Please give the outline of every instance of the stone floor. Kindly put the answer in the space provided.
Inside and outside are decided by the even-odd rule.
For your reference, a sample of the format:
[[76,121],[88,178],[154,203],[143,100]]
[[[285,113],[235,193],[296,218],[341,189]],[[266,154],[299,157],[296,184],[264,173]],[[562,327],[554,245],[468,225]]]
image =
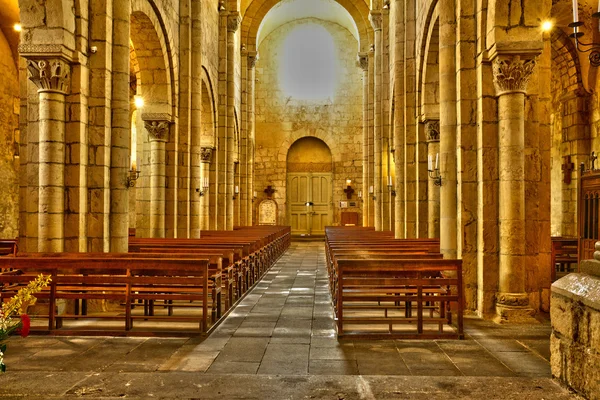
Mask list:
[[428,399],[433,396],[451,399],[568,399],[578,398],[551,381],[549,362],[549,322],[544,321],[534,326],[501,326],[474,318],[465,318],[466,341],[353,340],[338,341],[335,336],[322,243],[297,242],[291,248],[207,339],[191,338],[146,338],[34,337],[11,340],[5,361],[8,367],[7,373],[0,376],[0,397],[59,398],[85,397],[94,398],[329,399]]

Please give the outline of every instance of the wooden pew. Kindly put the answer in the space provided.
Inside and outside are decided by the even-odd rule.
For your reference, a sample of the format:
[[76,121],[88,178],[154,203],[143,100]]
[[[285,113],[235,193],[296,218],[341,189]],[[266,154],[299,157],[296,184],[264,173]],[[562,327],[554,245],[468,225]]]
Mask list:
[[[453,338],[463,338],[462,262],[458,260],[428,259],[337,259],[337,282],[335,299],[338,325],[338,336],[385,338],[383,337],[430,339]],[[448,329],[444,326],[452,324],[452,308],[456,309],[457,317],[457,326],[453,329]],[[435,325],[438,331],[426,330],[425,326]],[[415,330],[397,328],[414,324]],[[354,324],[371,330],[354,329]],[[404,316],[399,312],[404,307]],[[429,310],[429,316],[424,312]]]
[[[208,328],[208,306],[210,291],[210,279],[209,260],[200,258],[178,259],[166,258],[104,257],[54,257],[0,257],[0,268],[15,268],[24,272],[19,275],[0,275],[0,281],[18,285],[0,292],[0,300],[10,298],[22,287],[41,273],[52,276],[50,287],[35,296],[47,300],[49,304],[47,315],[33,315],[34,318],[48,318],[47,333],[62,335],[89,334],[104,335],[151,335],[159,333],[172,334],[194,332],[189,329],[178,330],[174,322],[188,323],[192,322],[198,326],[197,332],[206,332]],[[71,300],[92,299],[117,301],[125,305],[123,313],[87,315],[65,314],[57,315],[56,304],[59,299]],[[200,311],[200,315],[141,315],[131,312],[137,300],[148,301],[160,300],[190,302]],[[161,329],[140,327],[133,332],[134,320],[163,321],[168,322]],[[61,329],[63,320],[83,320],[86,325],[82,328]],[[122,325],[115,327],[108,327],[100,321],[113,320],[122,321]],[[101,326],[93,330],[88,326],[98,322]]]
[[577,265],[578,261],[578,242],[577,238],[555,237],[551,237],[551,277],[552,281],[556,281],[558,272],[562,276],[568,273],[572,272],[572,266],[573,264]]
[[[439,239],[394,239],[392,232],[377,232],[370,228],[352,227],[326,227],[326,251],[331,293],[338,322],[338,336],[346,336],[424,338],[445,337],[462,338],[462,264],[460,260],[444,260],[439,249]],[[458,313],[458,325],[450,330],[444,327],[453,323],[451,309]],[[436,333],[423,328],[432,324],[438,327]],[[416,331],[405,328],[411,324],[416,325]],[[382,327],[387,327],[387,331],[382,331]],[[351,314],[344,316],[344,311]]]

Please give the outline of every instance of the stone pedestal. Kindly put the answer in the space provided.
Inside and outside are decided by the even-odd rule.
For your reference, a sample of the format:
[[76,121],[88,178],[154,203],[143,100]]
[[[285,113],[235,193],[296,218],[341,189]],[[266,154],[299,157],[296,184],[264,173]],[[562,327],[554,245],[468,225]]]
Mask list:
[[600,400],[600,261],[594,260],[586,260],[581,263],[580,268],[581,273],[569,274],[552,284],[551,307],[552,333],[551,338],[551,360],[552,376],[588,399],[593,400]]

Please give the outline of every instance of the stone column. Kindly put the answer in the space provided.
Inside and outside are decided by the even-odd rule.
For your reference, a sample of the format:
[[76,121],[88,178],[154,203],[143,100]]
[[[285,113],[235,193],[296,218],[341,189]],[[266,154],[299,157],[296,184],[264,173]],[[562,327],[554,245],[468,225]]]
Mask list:
[[248,195],[251,200],[248,204],[247,218],[249,227],[253,225],[253,206],[254,200],[253,195],[255,190],[254,185],[254,171],[255,149],[255,68],[258,57],[257,52],[248,52],[248,70],[247,79],[248,103],[247,108],[248,114],[247,118],[248,156]]
[[65,98],[69,91],[71,69],[69,64],[61,59],[30,59],[27,63],[29,78],[38,88],[39,100],[39,187],[38,210],[38,252],[64,252],[65,168]]
[[200,238],[200,232],[202,228],[202,209],[204,193],[201,196],[203,180],[202,176],[202,157],[204,148],[202,148],[195,142],[191,147],[191,182],[190,191],[191,197],[190,212],[191,216],[190,225],[190,238]]
[[128,252],[128,239],[129,217],[128,213],[129,203],[129,189],[125,182],[128,175],[130,166],[131,142],[130,93],[130,31],[131,3],[127,1],[113,2],[113,37],[112,70],[111,123],[112,127],[111,131],[110,208],[110,252]]
[[525,138],[525,99],[526,87],[536,63],[534,59],[522,59],[517,55],[498,56],[493,61],[494,81],[498,97],[499,161],[499,223],[500,227],[499,248],[499,286],[496,298],[497,321],[514,321],[533,314],[534,310],[528,307],[529,301],[525,289],[525,201],[525,160],[524,156]]
[[[199,230],[206,230],[210,229],[209,213],[210,199],[208,192],[204,192],[199,198]],[[202,147],[200,155],[200,182],[208,181],[210,176],[210,166],[214,147]],[[199,187],[203,191],[202,184]],[[200,233],[198,233],[198,237],[200,237]]]
[[383,195],[382,188],[382,131],[383,113],[382,103],[383,99],[382,94],[382,46],[383,42],[382,33],[382,18],[381,11],[374,10],[370,12],[369,18],[374,30],[374,128],[374,163],[375,167],[374,174],[374,194],[375,200],[374,204],[375,210],[374,216],[375,216],[374,226],[376,231],[380,231],[383,229],[382,222],[382,211],[381,207]]
[[[440,238],[440,187],[435,184],[433,179],[428,179],[428,238]],[[432,159],[435,167],[436,154],[439,154],[440,144],[439,120],[427,120],[426,126],[427,153]]]
[[166,175],[166,143],[168,139],[170,125],[170,121],[164,116],[154,115],[143,115],[144,125],[148,132],[151,150],[150,160],[150,235],[154,238],[165,238],[165,233]]
[[457,132],[456,134],[457,118],[456,103],[457,99],[455,54],[456,50],[455,0],[441,0],[438,6],[440,27],[439,36],[440,112],[440,158],[439,167],[442,178],[442,185],[440,189],[440,246],[445,258],[456,258],[457,254],[457,169],[456,158]]
[[[230,12],[227,21],[227,133],[226,144],[227,148],[226,169],[226,194],[225,198],[226,212],[225,230],[233,230],[234,222],[234,197],[235,174],[234,176],[235,167],[234,162],[238,160],[237,150],[235,140],[235,82],[234,78],[235,66],[235,36],[241,22],[241,17],[239,12]],[[239,201],[235,204],[240,205]]]
[[363,220],[362,225],[366,227],[370,226],[369,211],[371,204],[369,193],[370,180],[368,167],[370,162],[369,153],[369,53],[358,53],[358,64],[363,72],[363,154],[363,172],[362,176],[363,180],[362,189],[362,203],[363,201],[362,212]]

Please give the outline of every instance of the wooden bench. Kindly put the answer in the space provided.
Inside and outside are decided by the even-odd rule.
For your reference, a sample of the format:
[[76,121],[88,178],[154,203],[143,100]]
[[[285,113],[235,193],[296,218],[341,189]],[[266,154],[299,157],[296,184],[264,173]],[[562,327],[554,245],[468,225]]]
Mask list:
[[[338,336],[392,337],[415,338],[463,338],[462,317],[462,264],[460,260],[444,260],[440,252],[439,239],[394,239],[392,232],[376,232],[372,228],[352,227],[326,227],[326,252],[330,285],[338,326]],[[457,325],[453,325],[453,312],[458,314]],[[436,327],[435,332],[428,328],[432,325]],[[412,324],[417,328],[412,330],[408,328]]]
[[[337,314],[337,322],[338,336],[382,338],[386,337],[401,338],[435,339],[448,338],[463,338],[462,262],[458,260],[428,259],[404,259],[395,258],[374,260],[364,259],[337,259],[337,281],[335,299]],[[453,326],[451,309],[457,310],[457,325]],[[425,329],[433,325],[435,330]],[[415,329],[409,329],[412,324]]]
[[[209,298],[211,294],[210,281],[211,276],[208,259],[194,258],[189,259],[117,257],[68,257],[55,256],[51,257],[0,257],[0,268],[16,268],[23,272],[19,275],[0,275],[0,281],[18,285],[0,292],[0,300],[10,298],[22,287],[41,273],[52,276],[52,282],[47,289],[36,295],[40,299],[44,299],[49,303],[47,315],[36,314],[33,318],[47,318],[48,322],[45,332],[60,335],[92,334],[101,335],[105,334],[120,335],[188,334],[192,332],[204,332],[208,331]],[[73,313],[65,313],[58,315],[56,310],[57,300],[70,300],[94,299],[114,301],[125,305],[122,312],[107,314],[81,315]],[[147,301],[186,302],[195,306],[196,313],[153,315],[134,313],[133,308],[138,300]],[[134,320],[145,320],[153,323],[167,322],[160,327],[143,325],[134,331]],[[63,327],[63,320],[75,320],[82,321],[82,327],[75,326],[68,328]],[[183,328],[178,329],[177,323],[193,323],[198,329]],[[109,326],[102,322],[109,320],[123,321],[121,325]],[[39,325],[33,328],[39,330]]]
[[552,281],[556,281],[557,277],[561,277],[573,271],[572,265],[577,265],[578,261],[578,240],[575,238],[555,237],[551,237],[551,276]]

